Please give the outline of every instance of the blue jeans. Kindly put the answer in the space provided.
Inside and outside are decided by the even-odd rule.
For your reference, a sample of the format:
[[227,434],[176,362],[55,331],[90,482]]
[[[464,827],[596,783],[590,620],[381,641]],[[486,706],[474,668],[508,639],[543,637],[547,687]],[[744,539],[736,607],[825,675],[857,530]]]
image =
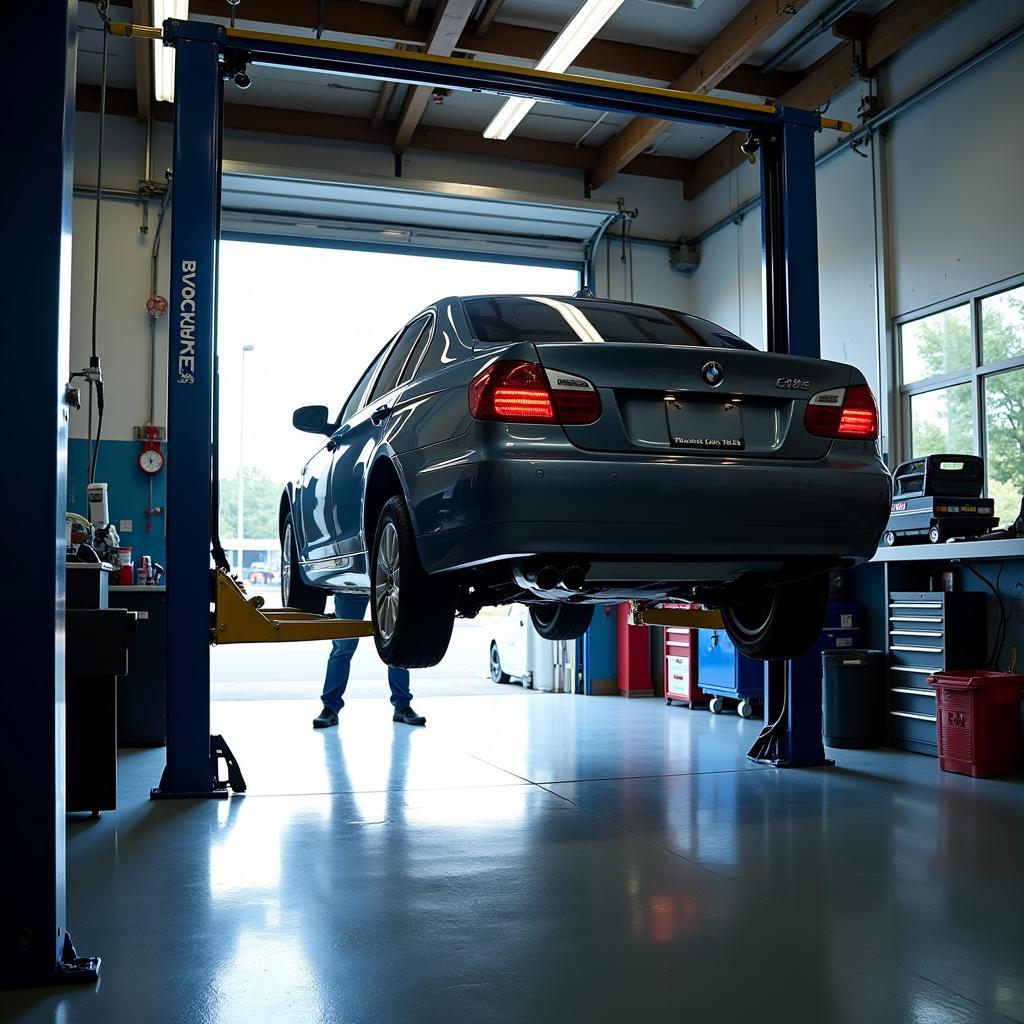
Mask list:
[[[321,697],[323,705],[336,713],[344,706],[343,696],[348,684],[351,661],[358,642],[357,638],[334,640],[327,664],[324,691]],[[391,703],[396,709],[407,707],[412,703],[409,670],[388,666],[388,679],[391,691]],[[364,616],[370,599],[366,596],[335,594],[334,602],[335,618],[361,621]]]

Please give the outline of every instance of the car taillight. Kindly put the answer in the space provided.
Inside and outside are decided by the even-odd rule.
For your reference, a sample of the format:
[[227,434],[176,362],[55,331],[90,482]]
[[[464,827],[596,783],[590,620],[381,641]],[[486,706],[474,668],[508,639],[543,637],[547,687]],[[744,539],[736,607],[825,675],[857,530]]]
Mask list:
[[592,423],[599,418],[601,411],[600,399],[593,385],[583,378],[546,370],[538,364],[524,361],[500,360],[480,372],[469,385],[469,405],[471,414],[478,419],[519,422],[578,424]]
[[855,385],[850,387],[820,392],[812,397],[805,408],[804,425],[808,432],[817,436],[840,439],[877,440],[879,430],[878,413],[873,395],[868,385]]

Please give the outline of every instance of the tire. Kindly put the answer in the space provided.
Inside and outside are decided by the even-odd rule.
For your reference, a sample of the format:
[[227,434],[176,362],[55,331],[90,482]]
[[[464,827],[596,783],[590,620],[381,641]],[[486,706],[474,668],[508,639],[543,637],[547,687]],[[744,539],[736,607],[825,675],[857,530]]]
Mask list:
[[930,543],[939,543],[942,535],[938,526],[932,526],[929,531],[928,536]]
[[750,719],[753,714],[753,709],[751,703],[746,700],[740,700],[737,706],[737,713],[741,719]]
[[727,633],[738,651],[750,658],[765,660],[787,660],[799,657],[811,648],[822,632],[828,596],[828,573],[820,573],[806,579],[772,587],[766,586],[746,600],[721,609]]
[[489,660],[490,676],[493,683],[500,684],[509,684],[511,681],[511,677],[501,669],[500,657],[496,642],[492,640],[490,646],[490,655]]
[[897,542],[897,537],[895,533],[891,531],[887,531],[884,535],[884,541],[887,546],[895,546]]
[[328,592],[322,589],[310,586],[301,579],[298,568],[299,558],[292,517],[289,513],[286,519],[282,541],[281,592],[283,606],[287,608],[296,608],[312,614],[324,614]]
[[713,696],[709,702],[709,709],[710,713],[716,715],[720,714],[723,708],[723,699],[718,696]]
[[404,499],[394,495],[384,506],[376,527],[370,562],[371,612],[378,654],[386,664],[401,668],[425,668],[439,664],[448,649],[455,619],[455,590],[445,579],[427,575],[420,560],[410,517]]
[[530,618],[537,632],[543,639],[554,641],[565,641],[578,639],[584,635],[591,624],[594,609],[594,605],[573,605],[556,602],[546,602],[542,604],[530,606]]

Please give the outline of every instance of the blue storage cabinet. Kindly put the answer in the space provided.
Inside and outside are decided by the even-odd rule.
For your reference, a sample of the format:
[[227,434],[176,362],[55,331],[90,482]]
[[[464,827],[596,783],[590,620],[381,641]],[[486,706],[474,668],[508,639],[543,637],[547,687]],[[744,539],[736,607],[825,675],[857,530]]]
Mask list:
[[[750,659],[738,653],[725,630],[697,630],[697,686],[712,697],[708,709],[715,715],[724,709],[724,699],[737,701],[737,714],[748,719],[753,713],[752,700],[763,701],[765,677],[765,662]],[[829,602],[823,631],[818,642],[803,658],[813,660],[820,667],[822,653],[827,650],[852,649],[859,647],[860,627],[860,612],[858,604],[846,602]]]
[[741,717],[750,718],[753,713],[753,700],[762,701],[764,694],[764,662],[751,660],[738,653],[725,630],[695,630],[697,638],[697,686],[711,697],[708,708],[714,715],[724,710],[726,698],[737,702],[737,712]]

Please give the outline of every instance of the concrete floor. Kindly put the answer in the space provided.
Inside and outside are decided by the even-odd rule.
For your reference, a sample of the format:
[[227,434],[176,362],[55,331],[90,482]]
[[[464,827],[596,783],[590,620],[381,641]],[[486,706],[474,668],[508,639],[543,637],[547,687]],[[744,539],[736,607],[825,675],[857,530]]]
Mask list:
[[103,955],[102,979],[95,989],[0,994],[0,1020],[23,1022],[388,1022],[650,1021],[865,1022],[986,1022],[1024,1019],[1024,786],[1020,780],[976,781],[939,772],[935,760],[905,753],[837,751],[834,769],[779,772],[744,760],[758,724],[644,701],[501,692],[492,697],[417,700],[431,722],[421,731],[391,725],[385,699],[352,701],[338,730],[313,733],[308,702],[215,703],[214,729],[226,733],[249,780],[249,795],[229,801],[149,803],[145,793],[158,777],[162,751],[128,752],[122,757],[120,810],[69,825],[69,926],[81,952]]

